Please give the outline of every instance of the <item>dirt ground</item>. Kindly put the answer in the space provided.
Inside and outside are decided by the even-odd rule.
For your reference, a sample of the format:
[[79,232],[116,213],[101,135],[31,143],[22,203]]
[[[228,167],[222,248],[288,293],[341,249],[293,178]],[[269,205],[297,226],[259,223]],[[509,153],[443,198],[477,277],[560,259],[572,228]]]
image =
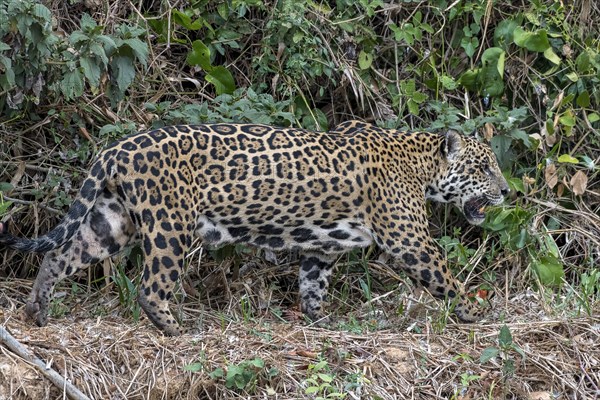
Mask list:
[[[66,315],[51,320],[41,329],[25,318],[23,307],[31,281],[0,281],[0,324],[30,352],[72,383],[90,399],[287,399],[310,398],[383,399],[600,399],[600,309],[596,303],[591,316],[558,316],[544,304],[537,293],[529,292],[494,298],[494,310],[486,322],[476,324],[440,323],[439,303],[426,294],[408,301],[408,312],[397,320],[388,320],[388,326],[370,330],[368,321],[357,327],[348,323],[326,328],[314,327],[299,318],[293,307],[285,310],[284,319],[269,312],[256,313],[250,317],[240,311],[240,292],[234,292],[228,307],[215,310],[205,302],[194,304],[186,302],[178,307],[185,324],[196,327],[199,333],[169,339],[160,334],[143,315],[139,322],[120,316],[123,311],[114,293],[99,292],[81,293],[64,301],[67,306]],[[64,389],[54,385],[34,366],[21,358],[0,341],[0,399],[65,399]],[[504,342],[505,348],[487,362],[480,359],[488,347],[500,348],[498,336],[503,325],[509,327],[513,343]],[[377,307],[385,308],[391,293],[373,301],[376,316]],[[98,304],[110,312],[98,313]],[[239,377],[227,378],[236,371],[240,372]]]

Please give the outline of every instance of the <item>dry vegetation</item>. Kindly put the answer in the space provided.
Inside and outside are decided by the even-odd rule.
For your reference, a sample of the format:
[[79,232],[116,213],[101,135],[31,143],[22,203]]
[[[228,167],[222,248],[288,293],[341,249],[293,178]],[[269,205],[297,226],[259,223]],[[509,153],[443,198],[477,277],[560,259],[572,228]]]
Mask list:
[[[470,227],[453,209],[431,206],[432,232],[448,252],[451,266],[468,285],[495,293],[489,318],[478,324],[457,324],[443,305],[417,290],[378,259],[375,248],[340,258],[330,308],[334,322],[328,327],[311,326],[298,315],[293,254],[271,257],[245,248],[193,252],[178,298],[178,317],[199,333],[176,338],[161,337],[132,300],[139,269],[135,261],[115,260],[65,283],[57,291],[48,326],[40,329],[24,318],[23,308],[41,257],[4,250],[0,251],[0,324],[31,352],[93,399],[261,398],[432,399],[594,399],[600,397],[600,193],[598,189],[600,68],[600,8],[595,1],[554,2],[446,1],[385,3],[377,1],[291,2],[232,1],[226,10],[215,1],[53,1],[44,1],[52,16],[41,35],[65,45],[47,44],[51,55],[36,61],[44,45],[29,49],[22,31],[0,25],[0,42],[13,48],[0,51],[0,218],[10,220],[12,233],[33,238],[50,230],[64,213],[96,151],[119,136],[165,123],[235,121],[324,128],[353,117],[378,122],[388,127],[453,128],[468,134],[476,129],[495,145],[515,194],[483,229]],[[0,336],[0,399],[59,399],[65,392],[4,344]],[[98,65],[98,83],[80,61],[83,45],[71,40],[87,14],[102,28],[98,31],[117,41],[135,78],[119,93],[120,79],[112,62],[119,52],[107,53],[109,65]],[[533,43],[502,45],[501,22],[512,18],[529,33],[547,30],[550,45],[561,64],[555,65]],[[461,83],[460,77],[483,67],[484,50],[494,47],[504,51],[502,92],[488,98],[483,90],[498,90],[498,76]],[[226,67],[239,91],[228,97],[203,77],[224,72],[216,67]],[[187,62],[195,40],[202,40],[214,56],[193,66]],[[17,79],[13,86],[6,87],[4,56],[11,58]],[[122,33],[118,25],[140,26],[142,33]],[[194,15],[189,23],[173,9]],[[81,74],[81,91],[72,75],[73,70]],[[589,53],[591,60],[588,68],[579,56]],[[541,142],[527,146],[524,136]],[[238,382],[226,374],[239,370]],[[492,348],[499,354],[482,361]],[[140,39],[126,46],[117,40]],[[486,61],[498,68],[500,57]],[[191,30],[194,20],[206,24]]]
[[[44,328],[33,327],[20,310],[31,283],[24,281],[2,282],[0,322],[27,348],[72,382],[87,395],[94,398],[205,399],[246,398],[282,399],[315,398],[305,394],[308,378],[315,375],[308,367],[326,361],[326,374],[332,377],[332,393],[346,393],[350,399],[501,399],[592,399],[598,397],[600,376],[599,320],[555,311],[535,292],[522,288],[498,295],[494,302],[494,311],[486,322],[477,324],[441,323],[440,306],[426,294],[415,298],[409,294],[373,293],[372,309],[356,301],[356,296],[342,300],[338,291],[334,302],[352,307],[354,315],[364,321],[359,325],[348,316],[338,315],[330,329],[313,327],[298,319],[293,304],[284,306],[286,323],[273,310],[286,303],[285,294],[275,289],[266,295],[258,289],[274,279],[268,268],[242,276],[241,282],[226,290],[221,284],[212,285],[210,307],[206,301],[187,301],[178,308],[185,324],[198,327],[200,333],[174,338],[163,338],[144,316],[139,323],[119,316],[123,311],[114,295],[96,292],[67,295],[63,303],[70,311],[68,316],[53,320]],[[4,347],[0,347],[0,397],[19,399],[60,398],[62,390],[49,384],[36,369]],[[223,378],[211,378],[209,374],[219,368],[226,369],[257,358],[265,363],[245,390],[228,389]],[[505,358],[514,360],[514,373],[504,375],[502,358],[482,364],[479,358],[486,348],[498,346],[498,332],[503,324],[509,327],[514,343],[524,352],[508,351]],[[247,299],[257,311],[248,316],[239,299]],[[405,304],[408,312],[400,316],[394,311],[399,304]],[[197,372],[186,371],[184,366],[197,363],[201,366]],[[339,277],[345,281],[354,281],[355,275]],[[380,270],[375,277],[391,279]],[[596,305],[593,314],[598,315],[600,308]]]

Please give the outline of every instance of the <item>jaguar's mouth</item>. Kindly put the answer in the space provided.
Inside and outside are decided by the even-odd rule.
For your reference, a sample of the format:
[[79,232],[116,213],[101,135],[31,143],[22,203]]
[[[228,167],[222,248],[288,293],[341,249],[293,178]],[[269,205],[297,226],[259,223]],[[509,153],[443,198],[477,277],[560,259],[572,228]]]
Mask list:
[[463,206],[463,212],[468,221],[472,224],[477,225],[481,224],[485,219],[485,208],[492,203],[486,198],[488,197],[481,196],[477,197],[474,197],[465,202]]

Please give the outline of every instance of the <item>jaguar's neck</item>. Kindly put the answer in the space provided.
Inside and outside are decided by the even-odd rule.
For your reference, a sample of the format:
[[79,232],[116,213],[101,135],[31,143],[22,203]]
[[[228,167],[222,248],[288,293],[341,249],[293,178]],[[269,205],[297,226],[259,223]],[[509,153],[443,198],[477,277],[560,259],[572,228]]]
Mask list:
[[391,136],[390,141],[392,149],[387,160],[390,169],[395,170],[407,177],[413,182],[417,180],[425,187],[433,183],[436,179],[439,168],[443,168],[445,164],[445,160],[442,156],[442,148],[444,141],[443,135],[427,132],[412,132],[410,133],[399,133]]

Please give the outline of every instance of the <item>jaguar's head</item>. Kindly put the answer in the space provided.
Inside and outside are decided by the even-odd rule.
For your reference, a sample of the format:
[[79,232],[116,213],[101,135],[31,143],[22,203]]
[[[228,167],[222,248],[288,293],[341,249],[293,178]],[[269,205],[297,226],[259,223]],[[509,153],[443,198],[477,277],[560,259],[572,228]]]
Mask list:
[[507,182],[503,176],[493,152],[489,146],[472,138],[463,136],[455,131],[448,131],[444,136],[439,152],[440,156],[440,168],[433,181],[428,187],[426,193],[427,197],[442,202],[453,204],[460,208],[469,222],[475,225],[481,224],[485,219],[485,210],[487,206],[501,203],[510,190]]

